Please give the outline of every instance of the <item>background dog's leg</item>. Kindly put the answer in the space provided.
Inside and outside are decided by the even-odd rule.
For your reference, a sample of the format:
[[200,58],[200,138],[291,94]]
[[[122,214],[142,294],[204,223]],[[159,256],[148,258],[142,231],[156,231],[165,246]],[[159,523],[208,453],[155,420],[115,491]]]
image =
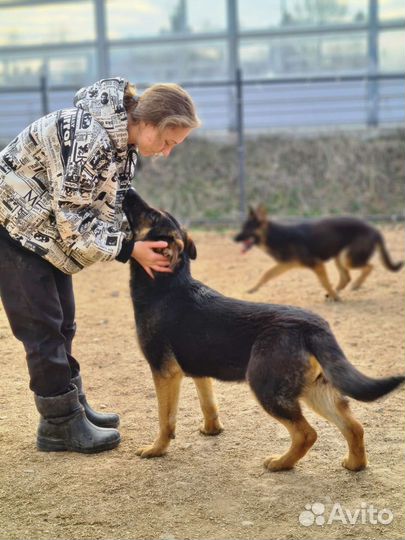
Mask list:
[[290,263],[279,263],[263,274],[255,286],[247,291],[248,293],[252,293],[257,291],[260,287],[270,280],[280,275],[290,269],[301,265],[295,262]]
[[350,274],[348,270],[344,265],[344,263],[342,259],[344,259],[344,254],[342,253],[335,258],[335,262],[338,269],[340,278],[339,277],[339,282],[336,288],[336,291],[340,291],[344,289],[351,280]]
[[364,282],[373,269],[373,265],[372,264],[368,264],[362,268],[360,276],[356,279],[352,286],[352,290],[358,290]]
[[158,400],[159,420],[160,431],[152,445],[145,447],[138,448],[136,454],[142,457],[158,457],[164,455],[166,452],[171,440],[175,438],[176,417],[179,397],[180,387],[183,374],[179,368],[174,368],[165,373],[161,373],[152,369],[152,373]]
[[329,280],[324,263],[319,263],[311,269],[316,273],[316,274],[320,282],[328,294],[328,297],[336,301],[340,300],[338,295],[333,288]]
[[343,460],[342,465],[350,470],[356,471],[366,468],[367,461],[363,438],[364,432],[362,425],[354,418],[351,412],[347,398],[344,397],[329,383],[321,375],[318,379],[308,386],[306,388],[302,398],[313,410],[337,426],[344,436],[347,442],[349,451],[347,456]]
[[203,377],[199,378],[193,378],[197,391],[204,418],[204,422],[200,428],[200,433],[207,435],[216,435],[222,432],[223,428],[218,416],[218,409],[213,390],[212,381],[210,377]]

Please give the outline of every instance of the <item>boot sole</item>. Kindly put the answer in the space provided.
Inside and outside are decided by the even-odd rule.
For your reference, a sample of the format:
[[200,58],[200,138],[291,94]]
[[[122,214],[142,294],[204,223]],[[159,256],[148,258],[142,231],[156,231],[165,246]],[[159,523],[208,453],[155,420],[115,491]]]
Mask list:
[[104,444],[93,448],[83,448],[66,444],[64,440],[41,437],[37,437],[37,449],[40,451],[47,452],[70,451],[87,454],[99,453],[100,452],[110,450],[118,446],[121,441],[121,438]]
[[94,425],[98,427],[105,428],[113,428],[115,429],[119,428],[120,423],[119,421],[115,423],[114,422],[108,423],[98,423],[93,420],[91,420],[87,417],[91,422]]

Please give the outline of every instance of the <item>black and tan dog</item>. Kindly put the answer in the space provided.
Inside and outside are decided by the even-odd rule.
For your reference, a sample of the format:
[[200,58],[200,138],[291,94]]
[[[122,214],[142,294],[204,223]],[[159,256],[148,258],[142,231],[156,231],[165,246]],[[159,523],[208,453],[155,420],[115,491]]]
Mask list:
[[[358,269],[362,272],[352,285],[352,289],[359,289],[373,268],[370,260],[377,247],[384,265],[388,270],[397,271],[402,268],[403,262],[393,263],[387,251],[382,234],[378,230],[361,220],[349,217],[341,217],[329,218],[292,225],[283,225],[269,220],[264,207],[260,206],[255,210],[250,208],[248,217],[234,240],[243,243],[244,253],[254,245],[259,247],[276,260],[277,264],[266,272],[248,292],[253,293],[270,280],[293,268],[306,267],[314,271],[325,290],[328,297],[334,300],[339,300],[338,292],[344,289],[351,280],[349,270]],[[339,282],[335,290],[330,283],[324,262],[334,258],[340,277]]]
[[373,379],[362,374],[346,359],[326,322],[315,314],[295,307],[239,301],[222,295],[192,278],[190,271],[190,259],[196,259],[196,248],[192,240],[172,216],[149,207],[134,191],[125,198],[124,207],[136,239],[163,240],[168,241],[168,247],[161,251],[170,258],[173,273],[156,273],[152,280],[136,261],[131,261],[131,295],[133,301],[138,339],[143,352],[150,365],[158,399],[160,430],[155,442],[136,451],[142,457],[155,457],[164,455],[175,434],[176,416],[180,386],[183,375],[192,377],[195,382],[204,418],[201,433],[214,436],[222,431],[210,377],[225,381],[247,381],[258,400],[266,411],[285,426],[291,437],[291,448],[281,455],[267,457],[265,467],[273,471],[289,469],[304,456],[316,440],[316,432],[303,416],[300,401],[306,402],[310,407],[336,425],[346,439],[349,451],[342,464],[348,469],[356,471],[366,467],[366,456],[363,439],[363,428],[351,413],[346,395],[362,401],[372,401],[395,389],[405,378],[401,376]]

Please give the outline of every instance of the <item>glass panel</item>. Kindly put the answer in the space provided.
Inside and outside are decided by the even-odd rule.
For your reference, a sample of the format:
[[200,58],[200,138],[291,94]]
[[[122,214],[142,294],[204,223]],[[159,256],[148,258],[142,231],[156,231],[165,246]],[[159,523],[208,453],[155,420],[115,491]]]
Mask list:
[[227,71],[227,58],[225,42],[215,42],[205,43],[173,44],[124,47],[117,47],[111,48],[111,71],[127,78],[135,83],[153,83],[158,81],[169,82],[183,82],[222,79],[226,77]]
[[96,62],[94,51],[89,50],[63,56],[56,56],[48,60],[49,85],[76,85],[78,86],[93,82],[97,79]]
[[12,8],[0,8],[0,45],[7,46],[34,44],[59,43],[89,40],[95,39],[94,18],[94,12],[92,2],[85,2],[64,4],[58,3],[54,5],[48,4],[33,6],[23,6]]
[[403,30],[394,30],[392,31],[388,31],[380,32],[379,37],[379,63],[380,71],[387,72],[404,72],[405,68],[405,38]]
[[106,6],[107,14],[108,36],[111,39],[118,39],[170,34],[176,32],[183,23],[182,15],[178,0],[154,0],[148,1],[144,0],[140,1],[128,0],[107,0]]
[[404,0],[379,0],[379,17],[381,21],[393,20],[404,19],[405,17],[405,5]]
[[333,73],[345,71],[365,71],[367,67],[367,37],[365,33],[355,34],[337,34],[324,36],[291,37],[254,40],[244,38],[241,42],[241,60],[244,77],[278,77],[300,75]]
[[280,26],[281,24],[281,2],[277,1],[259,0],[238,0],[238,17],[240,30],[261,29]]
[[162,36],[170,34],[193,32],[211,32],[225,29],[226,19],[225,0],[174,0],[145,0],[141,1],[127,0],[107,0],[107,15],[108,35],[110,39],[120,39],[153,36]]
[[296,26],[310,26],[326,24],[337,24],[357,22],[363,22],[367,20],[368,8],[368,0],[246,0],[238,0],[239,14],[239,24],[241,30],[264,29],[278,27],[278,28]]
[[204,3],[199,0],[187,0],[187,28],[193,32],[212,32],[225,30],[227,25],[226,16],[226,4],[225,0],[204,0]]
[[9,55],[6,57],[3,55],[0,61],[0,86],[12,86],[17,87],[36,86],[40,86],[40,78],[43,73],[48,73],[48,85],[73,85],[77,86],[89,83],[96,79],[95,58],[94,52],[90,50],[86,51],[81,50],[76,52],[63,55],[59,52],[53,56],[50,52],[39,57],[37,53],[33,57],[18,55]]
[[0,86],[39,86],[40,77],[43,72],[44,63],[42,58],[21,58],[11,57],[5,58],[3,55],[0,64]]

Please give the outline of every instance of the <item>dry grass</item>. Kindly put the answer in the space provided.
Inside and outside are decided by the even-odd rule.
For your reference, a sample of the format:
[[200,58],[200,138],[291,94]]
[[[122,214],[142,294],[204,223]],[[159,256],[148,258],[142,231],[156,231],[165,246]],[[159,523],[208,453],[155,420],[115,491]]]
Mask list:
[[[354,132],[307,136],[275,135],[260,136],[246,141],[246,198],[248,203],[263,202],[274,216],[316,216],[334,214],[352,214],[360,216],[383,215],[403,215],[403,180],[405,172],[404,130],[391,131]],[[238,216],[239,194],[237,149],[234,143],[195,138],[187,141],[172,154],[169,159],[145,160],[134,184],[147,200],[156,205],[170,210],[178,216],[188,220],[229,218],[235,220]]]

